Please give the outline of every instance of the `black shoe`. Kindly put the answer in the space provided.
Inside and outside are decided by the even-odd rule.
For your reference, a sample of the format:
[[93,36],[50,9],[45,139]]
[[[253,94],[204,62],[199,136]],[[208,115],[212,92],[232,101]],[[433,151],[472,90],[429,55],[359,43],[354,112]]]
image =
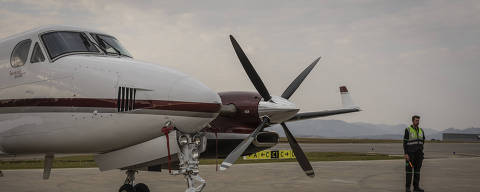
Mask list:
[[406,188],[406,192],[410,192],[412,191],[408,188]]
[[414,188],[414,192],[423,192],[425,191],[421,188],[419,187],[415,187],[417,188]]

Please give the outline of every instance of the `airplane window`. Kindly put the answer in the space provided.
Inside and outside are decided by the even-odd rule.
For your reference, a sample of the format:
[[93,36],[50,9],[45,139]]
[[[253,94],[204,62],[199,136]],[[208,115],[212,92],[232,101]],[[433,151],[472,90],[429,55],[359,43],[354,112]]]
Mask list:
[[27,60],[28,55],[30,47],[32,41],[29,39],[25,40],[24,40],[18,43],[13,50],[10,62],[12,67],[16,67],[23,66]]
[[38,42],[36,42],[33,50],[30,62],[31,63],[43,62],[45,59],[44,55],[43,54],[42,50],[41,50],[39,45]]
[[111,36],[99,34],[92,34],[92,36],[96,39],[98,43],[100,48],[107,54],[121,55],[122,56],[132,57],[128,51],[124,48],[116,38]]
[[64,54],[77,52],[82,53],[98,53],[99,51],[88,39],[88,38],[84,33],[80,32],[61,31],[59,32],[53,32],[47,33],[42,35],[42,39],[48,52],[49,56],[53,59]]

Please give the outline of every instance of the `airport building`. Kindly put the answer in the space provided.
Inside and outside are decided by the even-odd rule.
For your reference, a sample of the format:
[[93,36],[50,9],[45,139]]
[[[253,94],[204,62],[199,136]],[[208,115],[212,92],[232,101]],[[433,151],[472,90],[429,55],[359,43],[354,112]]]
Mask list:
[[448,141],[465,142],[480,142],[480,134],[468,134],[450,133],[443,133],[443,141]]

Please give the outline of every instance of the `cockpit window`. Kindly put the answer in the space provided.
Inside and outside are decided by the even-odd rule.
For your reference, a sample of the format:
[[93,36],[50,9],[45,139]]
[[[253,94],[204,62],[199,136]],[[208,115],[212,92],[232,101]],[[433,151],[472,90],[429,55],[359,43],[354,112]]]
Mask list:
[[85,33],[79,32],[61,31],[59,32],[52,32],[44,34],[41,36],[48,53],[51,59],[55,59],[57,57],[67,53],[72,53],[76,52],[83,53],[98,53],[99,51],[88,39]]
[[18,43],[13,50],[11,55],[10,62],[12,67],[18,67],[22,66],[26,63],[30,47],[32,41],[29,38]]
[[128,51],[124,48],[123,47],[117,39],[111,36],[99,34],[92,34],[92,35],[98,43],[99,47],[107,54],[121,55],[122,56],[132,57]]
[[38,42],[36,42],[34,47],[30,61],[30,63],[33,63],[42,62],[46,59],[45,58],[43,54],[42,50],[41,50],[39,45]]

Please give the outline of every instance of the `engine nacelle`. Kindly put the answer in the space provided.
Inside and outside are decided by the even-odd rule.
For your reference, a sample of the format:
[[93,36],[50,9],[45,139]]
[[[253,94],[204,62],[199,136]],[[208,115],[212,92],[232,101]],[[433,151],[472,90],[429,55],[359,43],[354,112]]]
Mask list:
[[253,142],[253,146],[254,145],[259,148],[265,148],[263,147],[269,148],[275,146],[279,141],[279,137],[278,133],[274,132],[260,132],[256,137]]
[[[234,150],[249,134],[229,133],[218,133],[218,158],[224,158]],[[278,143],[279,139],[279,135],[274,132],[260,132],[257,136],[252,143],[242,155],[247,155],[261,151],[270,148],[274,146]],[[216,141],[214,133],[207,133],[207,147],[205,152],[201,153],[201,158],[214,158],[216,151]]]
[[[212,126],[202,130],[207,133],[207,150],[201,154],[201,157],[208,158],[215,157],[216,151],[216,145],[215,132],[218,132],[218,147],[218,157],[223,158],[232,152],[248,135],[254,131],[257,126],[261,123],[259,117],[258,108],[261,97],[257,92],[242,92],[235,91],[231,92],[221,92],[219,95],[222,101],[222,111],[216,119],[209,124]],[[243,156],[267,149],[276,145],[279,140],[278,134],[274,132],[260,132],[244,153]]]
[[218,94],[222,101],[222,111],[218,117],[210,123],[211,127],[203,130],[207,132],[230,133],[249,134],[260,124],[260,120],[258,114],[258,105],[261,97],[258,93],[250,92],[223,92]]

